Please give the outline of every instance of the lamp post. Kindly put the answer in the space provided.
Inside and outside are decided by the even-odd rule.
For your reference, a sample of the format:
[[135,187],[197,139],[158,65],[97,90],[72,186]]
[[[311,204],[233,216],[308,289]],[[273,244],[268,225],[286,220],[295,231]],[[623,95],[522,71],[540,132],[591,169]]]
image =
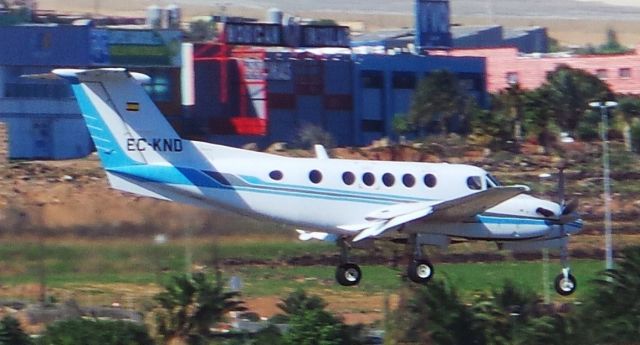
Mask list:
[[588,105],[593,108],[599,108],[602,122],[601,127],[602,150],[603,170],[604,201],[605,211],[604,219],[605,231],[605,257],[606,261],[605,268],[609,269],[613,268],[612,235],[611,231],[610,186],[610,171],[609,160],[608,137],[608,110],[617,107],[618,103],[611,101],[603,102],[592,102]]

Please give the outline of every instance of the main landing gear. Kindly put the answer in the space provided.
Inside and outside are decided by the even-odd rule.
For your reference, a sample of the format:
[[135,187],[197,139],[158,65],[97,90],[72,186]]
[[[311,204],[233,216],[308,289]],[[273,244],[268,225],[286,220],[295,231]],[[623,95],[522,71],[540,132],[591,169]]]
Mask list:
[[[422,250],[422,246],[417,242],[416,236],[412,236],[410,244],[413,246],[413,257],[407,268],[407,275],[412,282],[420,284],[425,284],[430,281],[434,274],[434,268],[432,264],[424,254]],[[337,243],[341,251],[341,260],[336,270],[335,276],[338,283],[343,286],[354,286],[358,284],[362,277],[362,272],[360,268],[357,264],[350,262],[348,255],[349,248],[345,238],[340,238]]]
[[424,254],[422,250],[422,246],[417,240],[417,236],[413,235],[410,239],[410,243],[413,247],[413,259],[409,264],[407,270],[407,275],[412,282],[422,284],[426,284],[433,277],[434,273],[434,268],[432,264]]
[[563,296],[569,296],[575,291],[577,287],[577,283],[576,279],[570,272],[570,268],[568,262],[568,249],[565,244],[561,249],[561,263],[563,268],[561,273],[555,278],[554,286],[557,293]]
[[349,248],[344,238],[340,238],[337,242],[340,248],[341,252],[341,262],[338,266],[335,274],[336,280],[340,285],[345,286],[353,286],[357,285],[360,281],[362,277],[362,273],[360,268],[357,264],[349,262],[348,253]]

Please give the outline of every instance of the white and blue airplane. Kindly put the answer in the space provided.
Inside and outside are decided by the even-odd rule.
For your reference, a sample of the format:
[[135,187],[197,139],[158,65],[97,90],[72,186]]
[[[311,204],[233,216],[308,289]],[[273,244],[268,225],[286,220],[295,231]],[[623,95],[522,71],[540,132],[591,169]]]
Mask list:
[[568,264],[568,237],[582,229],[582,222],[576,212],[577,203],[553,202],[530,196],[526,186],[503,186],[485,170],[474,166],[454,164],[331,159],[322,146],[316,146],[316,158],[292,158],[183,139],[177,134],[154,104],[141,85],[149,80],[148,76],[117,68],[87,70],[55,69],[53,75],[69,80],[111,186],[116,189],[144,196],[212,209],[222,209],[253,217],[263,217],[297,227],[301,239],[334,239],[341,249],[341,261],[336,271],[336,280],[345,287],[358,284],[362,276],[360,267],[349,260],[348,251],[353,246],[374,240],[389,239],[405,242],[413,253],[413,259],[408,266],[407,275],[414,283],[426,283],[433,277],[434,267],[421,248],[426,245],[445,247],[453,240],[483,240],[496,242],[500,248],[516,250],[560,249],[563,269],[554,282],[557,292],[562,295],[572,294],[577,286]]

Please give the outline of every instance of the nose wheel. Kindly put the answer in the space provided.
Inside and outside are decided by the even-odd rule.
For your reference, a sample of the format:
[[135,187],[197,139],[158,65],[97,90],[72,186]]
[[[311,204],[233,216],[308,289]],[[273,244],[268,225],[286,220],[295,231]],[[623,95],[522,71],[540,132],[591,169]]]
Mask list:
[[563,268],[561,273],[555,278],[554,285],[556,291],[559,295],[564,296],[568,296],[574,293],[577,287],[577,281],[575,277],[570,273],[570,269],[568,259],[568,249],[566,245],[561,248],[561,263]]
[[554,284],[556,292],[562,296],[568,296],[574,293],[577,287],[577,283],[576,279],[573,275],[569,273],[569,269],[563,269],[563,272],[556,277]]

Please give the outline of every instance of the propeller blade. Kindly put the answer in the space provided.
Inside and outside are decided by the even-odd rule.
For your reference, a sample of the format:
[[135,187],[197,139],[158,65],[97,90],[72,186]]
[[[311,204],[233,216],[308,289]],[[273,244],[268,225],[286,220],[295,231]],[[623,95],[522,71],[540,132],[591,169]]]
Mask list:
[[565,182],[564,169],[562,166],[560,169],[559,167],[558,184],[558,203],[562,206],[564,206],[565,202]]
[[566,215],[573,213],[576,211],[579,205],[579,199],[571,199],[564,207],[562,213],[563,216]]
[[564,233],[564,224],[570,223],[580,218],[580,217],[576,212],[564,215],[563,214],[560,218],[559,216],[559,223],[561,224],[563,233]]

